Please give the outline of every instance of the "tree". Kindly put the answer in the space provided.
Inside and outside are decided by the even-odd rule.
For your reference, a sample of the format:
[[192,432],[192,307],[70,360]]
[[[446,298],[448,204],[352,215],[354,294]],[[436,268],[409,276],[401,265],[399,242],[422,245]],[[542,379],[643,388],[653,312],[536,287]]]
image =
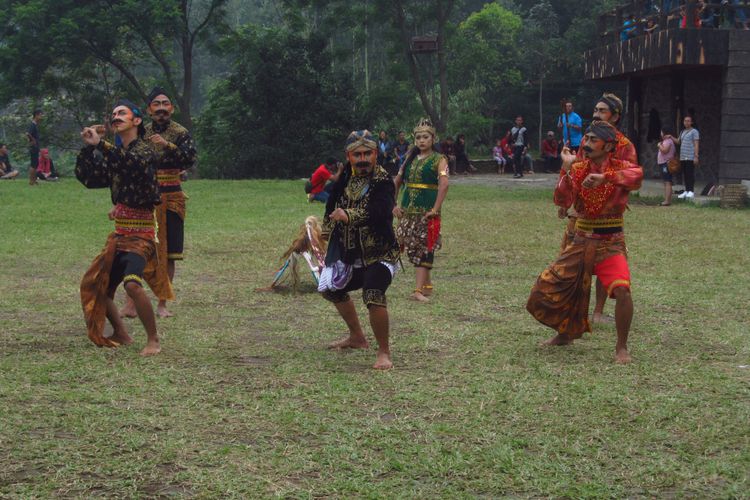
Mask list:
[[485,143],[490,143],[501,131],[496,129],[505,123],[509,109],[518,98],[523,82],[517,54],[518,38],[523,24],[520,16],[496,3],[485,4],[481,10],[470,14],[458,27],[453,39],[448,71],[450,88],[453,89],[451,101],[451,127]]
[[440,91],[439,111],[428,97],[428,89],[419,70],[416,58],[411,49],[411,36],[416,33],[415,25],[417,18],[413,16],[409,18],[406,12],[420,12],[419,8],[413,1],[410,6],[406,0],[396,0],[391,3],[396,26],[400,36],[400,41],[405,59],[409,68],[414,87],[418,95],[423,108],[438,131],[445,131],[448,119],[449,98],[447,72],[448,30],[448,23],[455,3],[454,0],[434,0],[427,10],[427,14],[436,27],[437,37],[437,50],[438,72]]
[[[3,43],[0,47],[0,98],[6,101],[19,96],[48,94],[72,87],[65,82],[99,62],[111,66],[143,101],[148,91],[147,83],[163,83],[179,106],[181,119],[188,128],[192,124],[193,60],[197,44],[212,33],[222,29],[226,0],[41,0],[21,2],[2,0],[0,4],[0,27]],[[97,79],[90,72],[89,79]]]
[[305,34],[281,28],[246,27],[222,42],[222,51],[232,59],[231,75],[224,81],[219,81],[211,91],[208,106],[198,123],[197,130],[201,138],[203,152],[201,170],[204,175],[218,178],[287,177],[310,174],[310,169],[332,154],[341,153],[346,133],[355,128],[352,110],[354,92],[347,80],[334,82],[330,74],[331,61],[326,39],[315,33]]

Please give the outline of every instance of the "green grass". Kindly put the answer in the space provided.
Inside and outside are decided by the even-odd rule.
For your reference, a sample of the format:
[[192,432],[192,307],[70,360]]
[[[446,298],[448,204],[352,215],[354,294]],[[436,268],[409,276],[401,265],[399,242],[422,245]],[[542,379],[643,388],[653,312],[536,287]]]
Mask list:
[[479,497],[750,497],[750,311],[747,306],[750,275],[749,212],[675,206],[665,209],[635,203],[626,218],[636,311],[629,346],[636,362],[625,367],[612,364],[615,330],[607,325],[568,348],[542,349],[536,344],[551,334],[523,308],[533,281],[557,252],[562,229],[548,191],[460,185],[452,187],[444,212],[444,248],[436,260],[434,302],[422,306],[406,300],[414,285],[412,268],[399,275],[389,291],[394,370],[381,374],[370,369],[375,352],[331,353],[324,344],[346,330],[331,305],[315,294],[305,275],[305,294],[256,294],[254,288],[268,285],[282,253],[307,215],[322,212],[322,206],[305,204],[300,181],[190,181],[185,262],[177,266],[175,317],[159,322],[164,354],[147,360],[137,356],[145,338],[138,320],[128,320],[136,345],[116,350],[96,349],[86,337],[78,295],[78,282],[110,231],[108,192],[86,190],[70,178],[31,189],[23,181],[0,182],[0,296],[0,497],[281,497],[456,498]]

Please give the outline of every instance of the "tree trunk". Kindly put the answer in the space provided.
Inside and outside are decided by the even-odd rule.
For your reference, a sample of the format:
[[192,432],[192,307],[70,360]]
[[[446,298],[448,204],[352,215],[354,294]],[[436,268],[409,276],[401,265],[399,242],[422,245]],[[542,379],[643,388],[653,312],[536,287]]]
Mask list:
[[430,102],[426,91],[425,86],[416,63],[415,57],[411,51],[411,37],[406,25],[405,14],[402,1],[395,1],[394,5],[397,25],[401,36],[401,41],[403,50],[412,78],[415,89],[418,93],[423,108],[436,128],[442,127],[441,121],[435,109]]
[[445,28],[448,21],[453,4],[453,0],[449,0],[444,5],[442,1],[438,1],[438,20],[437,47],[438,67],[440,86],[440,120],[435,124],[438,132],[443,132],[447,129],[448,117],[449,100],[447,78],[447,65],[445,32]]
[[541,153],[542,150],[543,124],[543,104],[542,106],[543,98],[543,80],[544,74],[542,70],[539,77],[539,95],[538,106],[539,114],[538,137],[538,149]]
[[183,126],[192,131],[191,98],[192,100],[192,73],[193,51],[193,45],[190,35],[187,33],[182,35],[183,41],[182,49],[183,69],[183,86],[182,95],[177,97],[180,108],[181,114],[180,118]]

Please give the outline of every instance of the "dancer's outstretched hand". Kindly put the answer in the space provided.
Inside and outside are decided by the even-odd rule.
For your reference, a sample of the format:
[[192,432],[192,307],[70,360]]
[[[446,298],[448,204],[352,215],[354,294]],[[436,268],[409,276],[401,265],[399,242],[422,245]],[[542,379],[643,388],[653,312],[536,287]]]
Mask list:
[[562,169],[568,172],[576,159],[576,156],[567,146],[562,149],[560,156],[562,160]]
[[94,146],[98,145],[100,141],[100,137],[95,128],[91,127],[86,127],[81,131],[81,136],[85,144]]

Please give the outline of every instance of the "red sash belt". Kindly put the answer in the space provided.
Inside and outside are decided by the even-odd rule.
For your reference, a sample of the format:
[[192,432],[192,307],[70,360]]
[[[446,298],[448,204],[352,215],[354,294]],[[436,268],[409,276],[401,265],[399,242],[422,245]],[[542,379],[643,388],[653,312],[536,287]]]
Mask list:
[[114,211],[115,221],[115,233],[127,236],[140,236],[155,240],[156,228],[156,223],[153,209],[142,209],[134,208],[121,204],[117,204]]

